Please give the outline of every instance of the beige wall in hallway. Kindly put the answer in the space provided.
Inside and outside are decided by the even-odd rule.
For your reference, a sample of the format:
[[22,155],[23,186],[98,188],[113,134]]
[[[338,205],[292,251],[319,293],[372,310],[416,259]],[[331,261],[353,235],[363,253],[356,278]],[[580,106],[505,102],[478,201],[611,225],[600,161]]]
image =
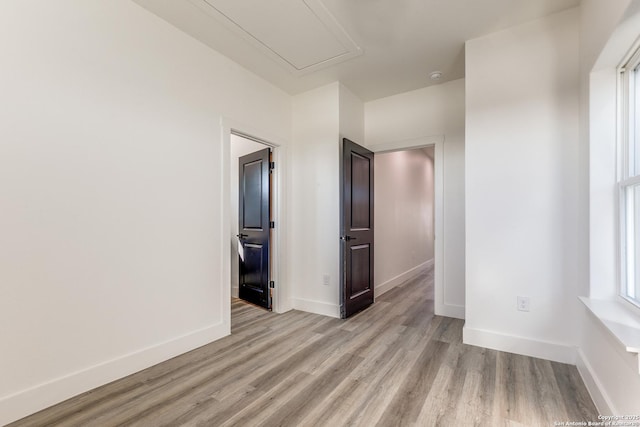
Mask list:
[[375,155],[375,284],[378,295],[412,276],[416,268],[433,259],[434,255],[434,187],[433,148],[408,150]]

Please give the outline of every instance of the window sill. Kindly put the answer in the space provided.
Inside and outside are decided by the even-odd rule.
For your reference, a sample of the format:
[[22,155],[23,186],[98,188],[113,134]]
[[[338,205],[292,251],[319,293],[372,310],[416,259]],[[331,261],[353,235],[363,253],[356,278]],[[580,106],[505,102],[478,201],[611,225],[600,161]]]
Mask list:
[[634,353],[638,358],[638,372],[640,375],[640,319],[637,314],[633,312],[620,301],[616,301],[592,299],[587,297],[579,297],[582,302],[591,312],[606,328],[624,348],[627,352]]

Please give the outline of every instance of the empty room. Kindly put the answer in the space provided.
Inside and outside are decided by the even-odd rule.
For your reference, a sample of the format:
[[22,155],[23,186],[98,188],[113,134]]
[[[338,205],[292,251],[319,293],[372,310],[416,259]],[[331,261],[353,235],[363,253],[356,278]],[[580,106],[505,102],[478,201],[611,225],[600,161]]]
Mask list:
[[0,12],[0,426],[531,426],[640,425],[640,0],[281,0],[2,0]]

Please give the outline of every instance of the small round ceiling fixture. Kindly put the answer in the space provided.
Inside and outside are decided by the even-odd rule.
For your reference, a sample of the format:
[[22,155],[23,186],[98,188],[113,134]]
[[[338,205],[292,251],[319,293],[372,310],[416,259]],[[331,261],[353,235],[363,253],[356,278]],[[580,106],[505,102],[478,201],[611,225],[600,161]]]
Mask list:
[[442,78],[443,73],[439,71],[432,71],[429,76],[431,80],[437,81],[438,80]]

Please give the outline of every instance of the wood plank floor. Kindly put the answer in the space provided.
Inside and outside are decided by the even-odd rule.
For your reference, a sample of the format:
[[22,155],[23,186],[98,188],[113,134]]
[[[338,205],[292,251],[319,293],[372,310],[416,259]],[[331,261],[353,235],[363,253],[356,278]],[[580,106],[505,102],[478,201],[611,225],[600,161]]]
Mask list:
[[235,299],[232,304],[232,335],[223,339],[120,380],[78,396],[12,424],[16,426],[393,426],[552,426],[554,421],[596,421],[597,412],[574,366],[500,352],[461,344],[463,321],[433,315],[433,275],[428,272],[381,296],[372,307],[345,321],[296,311],[277,316]]

